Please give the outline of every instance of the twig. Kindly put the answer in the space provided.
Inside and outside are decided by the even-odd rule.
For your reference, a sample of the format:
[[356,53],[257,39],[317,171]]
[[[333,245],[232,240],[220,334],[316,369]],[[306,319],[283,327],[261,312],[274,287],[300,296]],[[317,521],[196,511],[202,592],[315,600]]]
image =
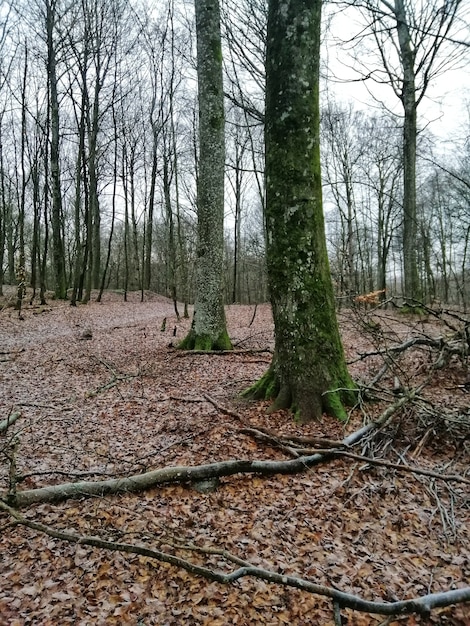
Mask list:
[[315,453],[320,454],[328,454],[337,457],[345,457],[375,465],[410,473],[426,476],[447,482],[457,482],[470,485],[470,480],[458,475],[453,474],[449,475],[436,472],[404,464],[398,464],[353,453],[348,451],[329,448],[325,450],[310,450],[306,449],[298,450],[304,455],[310,455]]
[[335,626],[342,626],[341,608],[340,604],[336,601],[333,602],[334,616],[334,620]]
[[258,303],[255,303],[255,306],[251,320],[248,326],[251,327],[255,319],[257,311]]

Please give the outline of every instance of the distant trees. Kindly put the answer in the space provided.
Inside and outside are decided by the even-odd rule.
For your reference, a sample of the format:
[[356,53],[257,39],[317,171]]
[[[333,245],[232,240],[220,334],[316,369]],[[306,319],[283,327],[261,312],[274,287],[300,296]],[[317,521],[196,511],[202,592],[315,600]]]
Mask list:
[[[15,284],[17,267],[24,266],[26,280],[43,302],[48,290],[75,303],[89,301],[93,289],[141,290],[156,290],[174,299],[176,314],[181,300],[186,306],[195,299],[197,180],[201,173],[196,105],[195,33],[192,6],[175,0],[162,0],[156,9],[119,0],[74,3],[67,0],[20,0],[0,6],[0,282]],[[322,146],[328,250],[337,293],[345,303],[355,294],[383,288],[412,296],[411,281],[418,282],[418,295],[430,300],[433,296],[461,302],[467,299],[465,205],[468,190],[456,176],[466,180],[462,162],[464,151],[450,148],[445,161],[419,138],[425,136],[416,117],[416,171],[404,163],[404,120],[383,109],[359,111],[326,97],[322,101]],[[222,244],[224,301],[251,302],[267,299],[264,210],[266,198],[264,162],[266,3],[260,0],[226,0],[222,5],[222,35],[225,112],[225,225]],[[349,8],[367,27],[351,45],[358,46],[354,65],[362,74],[394,88],[404,117],[404,53],[396,25],[400,2],[362,0]],[[417,113],[434,77],[452,62],[458,25],[464,22],[461,3],[453,0],[450,4],[404,5],[415,75],[415,102]]]
[[389,265],[391,250],[398,247],[402,220],[401,216],[402,196],[400,181],[402,169],[400,127],[391,115],[367,115],[350,107],[340,107],[331,101],[322,113],[322,148],[325,182],[325,205],[327,209],[327,228],[332,269],[340,302],[350,302],[352,296],[362,293],[388,289],[392,286]]
[[[402,140],[403,162],[403,225],[402,229],[403,263],[403,291],[405,296],[414,299],[420,299],[422,292],[419,276],[416,245],[418,236],[417,194],[417,177],[416,173],[418,125],[417,110],[435,77],[457,62],[456,48],[449,45],[463,4],[462,0],[435,0],[423,3],[415,3],[404,0],[361,0],[350,4],[363,11],[368,26],[358,37],[358,43],[361,47],[360,57],[356,57],[356,66],[364,76],[381,84],[388,83],[401,103],[403,111],[403,133]],[[370,33],[375,41],[376,49],[371,59],[371,49],[364,47],[365,39]]]

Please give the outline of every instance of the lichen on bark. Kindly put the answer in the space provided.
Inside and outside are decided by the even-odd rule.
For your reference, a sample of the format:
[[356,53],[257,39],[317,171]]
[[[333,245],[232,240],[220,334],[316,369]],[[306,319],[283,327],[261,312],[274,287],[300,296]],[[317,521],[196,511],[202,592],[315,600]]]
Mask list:
[[267,264],[275,331],[275,351],[272,364],[265,376],[246,392],[247,396],[275,396],[273,408],[291,408],[305,421],[319,417],[323,411],[342,419],[346,417],[344,405],[355,402],[355,386],[347,370],[338,327],[326,245],[323,214],[319,143],[319,75],[321,0],[270,0],[268,14],[265,127]]

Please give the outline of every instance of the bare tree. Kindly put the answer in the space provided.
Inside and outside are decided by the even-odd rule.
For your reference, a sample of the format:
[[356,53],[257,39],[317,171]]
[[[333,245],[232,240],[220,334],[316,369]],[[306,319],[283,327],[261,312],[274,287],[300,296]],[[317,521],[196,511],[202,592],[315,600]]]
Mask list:
[[[403,290],[406,297],[418,299],[421,295],[417,255],[417,241],[418,229],[416,187],[416,148],[418,129],[417,111],[433,80],[445,70],[456,65],[461,54],[451,42],[462,27],[461,17],[464,13],[464,2],[460,0],[434,0],[430,2],[413,2],[409,0],[359,0],[349,4],[362,12],[366,22],[356,40],[361,49],[361,58],[355,57],[356,69],[362,71],[362,78],[390,85],[402,106],[404,118],[403,129]],[[375,53],[371,61],[370,48],[366,47],[367,39],[371,35],[376,44]],[[381,63],[376,62],[378,54]]]
[[231,344],[226,328],[225,314],[223,304],[223,231],[224,209],[225,141],[225,126],[220,25],[220,10],[218,0],[195,0],[197,44],[198,92],[199,108],[199,168],[197,185],[198,235],[196,288],[196,298],[192,328],[187,336],[180,344],[181,348],[210,350],[211,349],[231,349]]

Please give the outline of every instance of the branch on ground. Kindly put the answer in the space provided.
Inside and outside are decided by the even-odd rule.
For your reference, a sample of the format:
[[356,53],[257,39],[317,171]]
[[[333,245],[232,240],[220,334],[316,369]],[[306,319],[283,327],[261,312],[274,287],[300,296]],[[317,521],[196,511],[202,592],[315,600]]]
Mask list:
[[[328,451],[283,461],[229,460],[197,466],[176,466],[158,469],[148,472],[120,478],[116,478],[100,481],[67,483],[28,490],[18,491],[14,494],[0,492],[0,499],[12,506],[20,508],[29,506],[33,504],[57,501],[80,497],[100,496],[111,494],[142,491],[162,484],[177,483],[192,483],[211,478],[217,478],[239,474],[253,474],[266,475],[299,473],[328,458]],[[411,392],[386,409],[377,420],[368,424],[346,437],[342,442],[343,446],[348,447],[379,428],[382,428],[401,407],[415,396]]]
[[428,617],[432,609],[470,601],[470,586],[449,591],[428,594],[424,596],[390,603],[366,600],[358,596],[344,592],[338,589],[318,584],[298,576],[286,575],[256,566],[225,551],[212,548],[198,548],[194,546],[179,545],[179,549],[194,550],[208,554],[216,554],[229,562],[237,564],[238,568],[228,573],[221,572],[195,563],[164,551],[140,545],[108,541],[95,536],[86,536],[59,530],[26,518],[4,503],[0,502],[0,508],[12,517],[15,523],[60,540],[76,544],[91,546],[112,551],[136,554],[174,565],[191,573],[222,584],[231,584],[245,577],[254,577],[268,582],[298,589],[313,594],[329,598],[341,608],[349,608],[357,611],[383,615],[401,615],[417,613]]
[[0,422],[0,433],[2,433],[6,431],[9,427],[10,426],[16,422],[19,417],[21,417],[21,413],[20,412],[16,412],[11,414],[7,418],[1,421]]

